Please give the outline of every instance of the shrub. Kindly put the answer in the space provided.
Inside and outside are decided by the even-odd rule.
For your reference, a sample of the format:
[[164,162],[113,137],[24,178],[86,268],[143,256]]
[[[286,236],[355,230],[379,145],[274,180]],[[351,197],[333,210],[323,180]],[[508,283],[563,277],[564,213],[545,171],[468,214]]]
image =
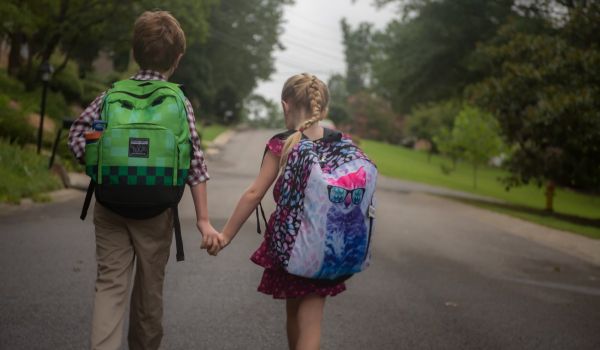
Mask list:
[[31,149],[27,149],[15,144],[10,143],[4,139],[0,139],[0,202],[11,202],[15,203],[24,197],[31,197],[35,200],[44,200],[42,193],[60,188],[62,187],[60,180],[47,169],[48,161],[47,157],[36,154],[35,150]]
[[5,138],[11,143],[17,143],[21,145],[35,141],[34,132],[33,128],[29,125],[27,123],[24,118],[23,111],[13,108],[15,107],[10,106],[11,100],[8,96],[0,94],[0,138]]

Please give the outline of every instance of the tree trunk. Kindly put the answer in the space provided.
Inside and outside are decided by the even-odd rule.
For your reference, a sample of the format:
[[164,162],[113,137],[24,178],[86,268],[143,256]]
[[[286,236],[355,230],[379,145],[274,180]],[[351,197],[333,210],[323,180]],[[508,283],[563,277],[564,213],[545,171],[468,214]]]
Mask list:
[[476,189],[477,187],[477,164],[475,163],[473,163],[473,188]]
[[10,76],[16,77],[20,70],[22,63],[21,51],[25,38],[24,34],[20,32],[16,32],[10,36],[10,48],[8,60],[8,65],[7,69]]
[[545,210],[549,212],[553,212],[553,201],[555,194],[555,185],[554,181],[550,180],[549,180],[546,185],[546,190],[545,194],[546,198],[546,203]]

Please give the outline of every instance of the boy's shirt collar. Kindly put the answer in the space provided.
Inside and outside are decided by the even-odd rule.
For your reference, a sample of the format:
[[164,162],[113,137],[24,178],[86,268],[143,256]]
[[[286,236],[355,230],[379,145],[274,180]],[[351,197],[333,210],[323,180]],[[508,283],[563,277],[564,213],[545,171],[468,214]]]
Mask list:
[[157,71],[151,70],[140,70],[134,75],[129,79],[134,80],[139,80],[143,81],[146,80],[161,80],[165,81],[167,80],[164,75]]

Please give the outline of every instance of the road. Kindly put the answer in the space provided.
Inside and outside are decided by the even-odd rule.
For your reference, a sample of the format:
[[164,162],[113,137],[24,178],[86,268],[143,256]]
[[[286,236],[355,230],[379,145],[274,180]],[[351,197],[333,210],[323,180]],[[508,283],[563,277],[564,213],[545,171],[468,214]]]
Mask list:
[[[378,209],[371,268],[348,281],[348,291],[327,301],[322,343],[324,349],[600,349],[600,267],[510,233],[481,219],[472,208],[418,191],[381,189],[378,193]],[[86,349],[88,342],[95,274],[93,229],[90,216],[85,223],[77,219],[84,195],[64,202],[41,205],[0,216],[0,349]],[[229,247],[214,258],[199,249],[200,238],[194,227],[194,215],[188,193],[180,206],[187,260],[177,264],[173,256],[168,266],[165,288],[164,349],[284,349],[286,345],[284,330],[284,303],[255,292],[262,270],[247,259],[263,238],[255,232],[256,222],[252,217]],[[270,134],[266,131],[249,131],[236,134],[217,159],[209,161],[209,210],[215,226],[221,227],[244,189],[256,175],[263,147]],[[264,201],[268,210],[273,208],[270,194]]]

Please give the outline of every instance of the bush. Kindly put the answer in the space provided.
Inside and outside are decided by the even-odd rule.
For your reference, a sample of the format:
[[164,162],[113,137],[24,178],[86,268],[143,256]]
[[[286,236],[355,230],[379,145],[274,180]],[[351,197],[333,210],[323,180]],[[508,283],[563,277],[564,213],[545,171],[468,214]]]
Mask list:
[[8,76],[5,70],[0,70],[0,90],[1,92],[10,94],[15,93],[21,94],[24,92],[24,88],[23,84],[19,81]]
[[18,203],[21,198],[26,197],[31,197],[35,200],[43,199],[42,193],[61,188],[62,185],[59,179],[47,169],[48,161],[47,157],[39,155],[32,149],[26,149],[15,144],[10,143],[4,139],[0,139],[0,202],[9,202]]
[[60,92],[64,96],[66,100],[73,102],[81,101],[83,92],[83,85],[78,75],[77,68],[74,64],[69,64],[63,70],[53,76],[50,82],[50,86],[52,90]]
[[11,143],[17,143],[22,145],[28,143],[35,142],[35,138],[34,129],[26,122],[22,111],[10,106],[11,99],[8,96],[0,94],[0,138],[5,138]]
[[108,84],[98,81],[91,79],[82,80],[83,92],[81,98],[81,103],[84,108],[91,103],[95,98],[108,88]]

